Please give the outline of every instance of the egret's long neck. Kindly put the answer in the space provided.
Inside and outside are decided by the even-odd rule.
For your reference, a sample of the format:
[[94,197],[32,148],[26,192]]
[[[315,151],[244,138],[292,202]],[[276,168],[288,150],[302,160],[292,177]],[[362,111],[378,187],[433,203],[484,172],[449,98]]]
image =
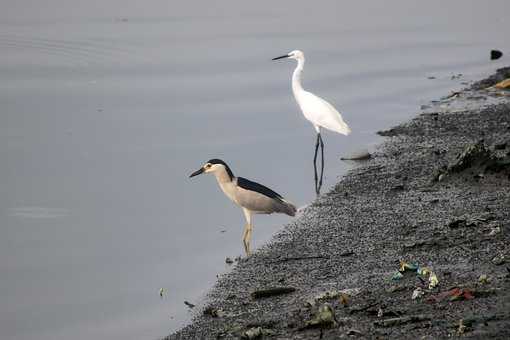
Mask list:
[[302,73],[305,60],[304,59],[298,59],[298,63],[297,66],[294,71],[292,77],[292,86],[293,92],[295,96],[300,92],[304,90],[303,89],[301,83],[301,75]]

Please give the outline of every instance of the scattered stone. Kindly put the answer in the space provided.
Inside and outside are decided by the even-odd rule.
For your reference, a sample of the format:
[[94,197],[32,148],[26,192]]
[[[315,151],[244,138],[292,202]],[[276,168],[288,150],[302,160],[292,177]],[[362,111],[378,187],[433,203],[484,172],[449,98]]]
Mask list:
[[463,228],[472,227],[477,225],[478,223],[483,222],[483,220],[474,218],[462,217],[453,220],[448,223],[448,227],[452,229]]
[[386,289],[386,292],[391,293],[402,291],[410,289],[410,287],[408,286],[403,285],[400,285],[396,286],[392,286]]
[[223,317],[225,313],[220,309],[210,306],[208,306],[203,310],[203,314],[206,315],[208,315],[212,317]]
[[293,287],[271,287],[273,288],[268,288],[260,290],[257,290],[251,293],[251,296],[255,299],[270,297],[284,294],[288,294],[293,292],[297,290]]
[[456,98],[460,96],[461,92],[455,91],[453,92],[452,92],[447,96],[441,99],[445,100],[448,100]]
[[496,50],[494,49],[490,51],[490,59],[492,60],[496,60],[502,57],[503,53],[499,50]]
[[190,308],[191,308],[191,309],[195,307],[195,305],[187,301],[184,301],[184,304]]
[[464,151],[457,155],[454,161],[448,167],[448,172],[460,172],[478,163],[482,163],[488,161],[491,157],[491,155],[483,140],[482,140],[465,148]]
[[325,328],[336,327],[338,323],[337,322],[334,311],[332,307],[329,303],[324,303],[319,307],[317,312],[311,320],[305,322],[305,326],[300,329],[313,328]]
[[473,176],[475,180],[476,179],[479,180],[484,178],[486,176],[482,173],[478,173],[480,174],[477,174]]
[[160,298],[163,298],[166,290],[164,288],[160,288],[159,293]]
[[419,322],[428,321],[432,319],[430,318],[432,317],[421,314],[420,315],[408,316],[387,319],[378,321],[374,321],[374,326],[379,327],[390,327],[411,323],[415,323]]
[[305,302],[305,306],[312,307],[323,301],[330,300],[338,299],[341,301],[342,298],[346,299],[350,296],[355,296],[359,294],[361,290],[358,288],[352,288],[348,289],[338,290],[333,290],[327,291],[317,295],[310,299]]
[[422,246],[426,244],[427,243],[423,240],[419,240],[417,241],[412,241],[404,242],[403,244],[403,248],[407,248],[408,249]]
[[500,255],[495,256],[491,261],[493,264],[498,266],[504,264],[506,261],[505,256],[500,254]]
[[477,289],[472,291],[473,296],[477,298],[486,298],[497,294],[499,290],[500,289],[493,288],[489,288],[491,289]]
[[491,172],[497,173],[510,168],[510,156],[498,157],[492,152],[489,149],[485,144],[483,140],[480,141],[465,148],[463,152],[459,153],[453,162],[451,162],[448,166],[437,171],[432,180],[436,182],[441,182],[445,177],[454,173],[459,173],[469,168],[474,168],[475,171],[479,171],[477,177],[483,176],[484,172],[490,171]]
[[355,152],[348,156],[341,157],[340,159],[343,160],[367,160],[371,158],[372,158],[372,156],[368,150],[363,150],[361,151]]
[[[496,144],[494,146],[495,151],[496,150],[502,150],[506,149],[507,145],[507,143],[505,142],[502,143]],[[510,79],[509,80],[510,82]]]
[[230,257],[226,257],[225,262],[226,264],[230,264],[229,265],[234,263],[234,262]]
[[427,79],[433,80],[431,79],[436,79],[436,77],[434,76],[428,76]]
[[251,340],[252,339],[256,339],[265,336],[271,336],[275,334],[274,330],[263,328],[259,326],[260,327],[253,327],[247,330],[242,334],[241,338],[243,339],[247,339]]
[[360,336],[364,334],[360,331],[356,329],[349,329],[348,331],[347,329],[346,335],[351,336]]
[[349,311],[349,314],[355,314],[353,313],[363,312],[368,310],[380,304],[377,301],[375,302],[371,302],[367,304],[357,307],[351,307]]
[[394,186],[389,190],[394,191],[403,191],[405,188],[403,184],[399,184]]

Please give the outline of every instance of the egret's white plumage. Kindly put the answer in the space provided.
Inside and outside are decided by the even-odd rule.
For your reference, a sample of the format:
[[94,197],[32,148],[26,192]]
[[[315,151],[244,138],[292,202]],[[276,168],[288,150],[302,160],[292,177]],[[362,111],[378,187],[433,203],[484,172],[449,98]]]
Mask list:
[[[322,181],[324,165],[323,146],[323,142],[320,134],[321,127],[344,135],[349,135],[351,131],[349,127],[340,114],[333,106],[325,100],[309,92],[304,90],[301,84],[301,76],[305,62],[305,58],[303,52],[299,50],[294,50],[287,54],[279,57],[273,58],[273,60],[288,58],[297,60],[297,65],[292,76],[292,90],[295,98],[305,118],[312,123],[317,133],[317,138],[314,161],[316,188],[317,195],[319,193]],[[316,164],[317,152],[319,145],[321,146],[322,162],[320,181],[317,186],[317,173]]]
[[301,76],[305,61],[304,53],[298,50],[294,50],[287,55],[288,58],[297,60],[297,66],[293,72],[292,81],[292,88],[294,96],[305,118],[313,124],[318,134],[321,127],[341,134],[348,135],[351,131],[348,125],[346,124],[341,115],[333,106],[325,100],[309,92],[304,90],[301,84]]
[[349,127],[340,114],[332,105],[323,99],[309,92],[303,90],[300,92],[294,92],[295,97],[306,119],[308,119],[314,126],[318,134],[321,127],[345,135],[349,135],[351,131]]

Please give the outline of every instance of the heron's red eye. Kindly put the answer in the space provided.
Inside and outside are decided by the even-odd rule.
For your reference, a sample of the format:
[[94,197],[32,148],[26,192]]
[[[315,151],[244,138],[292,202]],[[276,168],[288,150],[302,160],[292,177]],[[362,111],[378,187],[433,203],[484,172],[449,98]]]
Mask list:
[[205,168],[210,168],[211,166],[211,164],[209,163],[205,165]]

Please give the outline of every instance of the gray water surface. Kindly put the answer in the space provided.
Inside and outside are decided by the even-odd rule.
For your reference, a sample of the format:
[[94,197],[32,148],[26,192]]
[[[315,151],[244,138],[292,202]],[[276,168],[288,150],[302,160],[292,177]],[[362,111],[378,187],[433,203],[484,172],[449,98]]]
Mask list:
[[[192,316],[182,301],[200,302],[219,274],[228,270],[223,259],[242,255],[241,233],[244,222],[242,212],[224,197],[211,176],[187,177],[211,157],[227,160],[236,174],[264,183],[302,207],[314,199],[312,156],[315,138],[312,126],[301,116],[291,94],[290,79],[294,61],[270,62],[271,58],[298,48],[307,56],[303,86],[334,103],[354,131],[349,137],[326,132],[326,187],[333,185],[352,164],[341,162],[338,157],[380,142],[374,133],[419,113],[419,106],[464,86],[460,83],[479,78],[508,63],[508,56],[490,63],[489,49],[508,49],[508,31],[505,26],[510,7],[509,1],[388,1],[375,4],[371,1],[224,1],[220,2],[134,1],[0,1],[0,160],[0,338],[5,339],[157,339],[182,326]],[[262,245],[290,219],[286,216],[255,216],[254,247]],[[158,289],[166,288],[166,296],[160,300]]]

